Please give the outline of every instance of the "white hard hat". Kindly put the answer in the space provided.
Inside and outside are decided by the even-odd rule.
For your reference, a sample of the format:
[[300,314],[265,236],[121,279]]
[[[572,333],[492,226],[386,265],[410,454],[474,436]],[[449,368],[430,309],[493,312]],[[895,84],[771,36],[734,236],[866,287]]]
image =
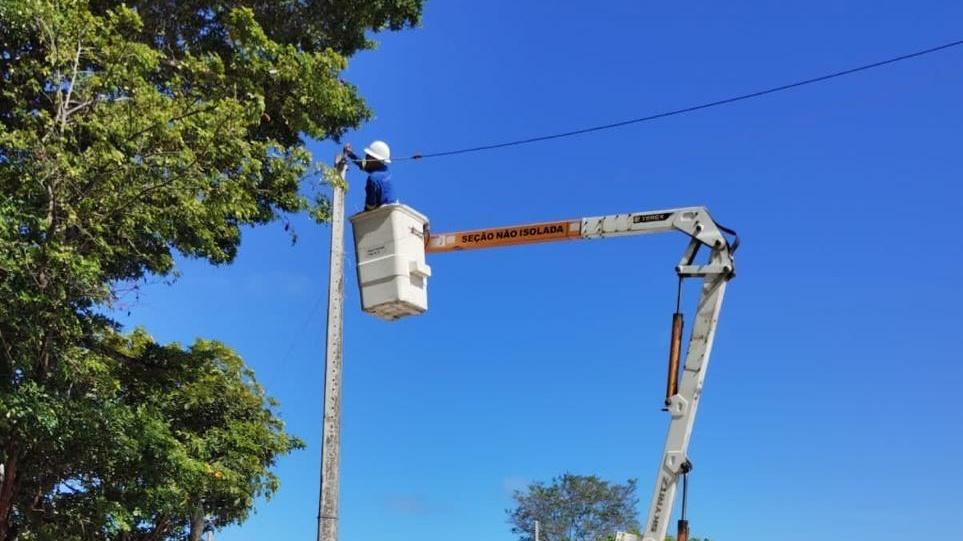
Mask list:
[[384,141],[378,140],[374,140],[369,146],[364,149],[365,153],[385,163],[390,163],[390,148]]

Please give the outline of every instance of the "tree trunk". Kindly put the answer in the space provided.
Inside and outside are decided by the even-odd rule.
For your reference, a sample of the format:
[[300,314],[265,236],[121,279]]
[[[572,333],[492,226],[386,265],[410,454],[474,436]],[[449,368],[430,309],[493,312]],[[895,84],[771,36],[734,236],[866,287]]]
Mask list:
[[204,532],[205,518],[203,507],[198,507],[192,515],[189,539],[189,541],[200,541]]
[[[162,540],[170,527],[170,523],[169,519],[162,515],[156,519],[154,528],[151,531],[146,538],[147,541],[158,541]],[[129,537],[125,537],[125,541],[130,538]]]
[[5,457],[3,481],[0,484],[0,541],[11,541],[15,538],[16,533],[10,522],[10,517],[15,497],[18,480],[18,461],[19,457],[17,447],[13,444],[9,444],[5,450]]

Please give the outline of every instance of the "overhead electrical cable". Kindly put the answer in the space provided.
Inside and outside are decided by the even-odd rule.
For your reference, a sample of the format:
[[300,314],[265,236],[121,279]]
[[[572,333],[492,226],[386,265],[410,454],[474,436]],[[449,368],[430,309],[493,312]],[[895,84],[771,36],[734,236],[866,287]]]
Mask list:
[[627,126],[711,108],[772,94],[804,86],[826,81],[908,60],[963,45],[963,39],[934,47],[847,69],[812,78],[749,93],[701,104],[627,120],[563,132],[503,142],[436,152],[415,154],[407,157],[399,157],[395,160],[415,160],[456,155],[503,148],[569,137]]

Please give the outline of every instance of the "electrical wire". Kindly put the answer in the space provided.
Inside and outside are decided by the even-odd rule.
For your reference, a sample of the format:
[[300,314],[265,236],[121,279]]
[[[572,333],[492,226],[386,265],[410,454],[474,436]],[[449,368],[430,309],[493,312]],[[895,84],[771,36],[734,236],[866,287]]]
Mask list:
[[297,340],[303,335],[308,328],[310,323],[318,313],[320,305],[325,298],[323,294],[318,296],[306,316],[297,332],[290,337],[288,345],[283,355],[279,359],[280,361],[279,365],[285,365],[294,351],[297,344]]
[[963,40],[958,40],[927,49],[921,50],[880,61],[851,68],[800,81],[706,103],[632,119],[553,134],[465,148],[429,153],[415,154],[411,156],[395,158],[396,161],[415,160],[456,155],[503,148],[563,138],[622,127],[711,108],[759,97],[833,79],[919,57],[963,45]]

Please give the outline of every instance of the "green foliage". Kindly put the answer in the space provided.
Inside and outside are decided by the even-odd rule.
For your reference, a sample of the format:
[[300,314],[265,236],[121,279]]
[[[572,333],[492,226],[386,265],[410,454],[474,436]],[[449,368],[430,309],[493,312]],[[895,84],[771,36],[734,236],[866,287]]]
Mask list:
[[287,434],[273,410],[273,404],[235,353],[221,343],[199,340],[189,348],[156,344],[142,329],[125,336],[111,332],[102,337],[99,348],[79,351],[70,356],[80,370],[73,373],[73,388],[60,394],[29,381],[0,396],[0,411],[6,411],[0,431],[32,454],[21,454],[19,471],[41,473],[23,479],[21,489],[34,498],[30,506],[15,508],[15,517],[23,530],[22,539],[103,539],[176,538],[199,508],[214,517],[218,526],[243,521],[258,496],[270,496],[279,485],[270,469],[277,457],[303,445]]
[[372,45],[370,31],[395,30],[419,23],[422,0],[213,1],[0,0],[0,459],[5,471],[0,487],[0,540],[197,539],[199,517],[209,513],[217,526],[244,520],[258,496],[268,496],[278,487],[270,469],[277,457],[301,445],[284,431],[272,404],[237,355],[220,343],[201,340],[187,348],[155,343],[143,330],[126,334],[102,314],[151,277],[172,278],[176,254],[224,265],[236,256],[242,228],[284,219],[288,213],[306,212],[319,221],[327,220],[329,205],[320,180],[312,193],[303,178],[316,174],[302,138],[337,138],[371,116],[355,87],[339,78],[350,55]]
[[595,476],[583,476],[567,473],[553,479],[549,485],[539,482],[533,483],[524,491],[514,491],[515,508],[508,511],[512,532],[519,536],[519,541],[534,541],[535,521],[540,522],[540,538],[546,541],[597,541],[609,538],[617,531],[638,531],[639,526],[636,514],[636,480],[629,480],[624,484],[610,483]]

